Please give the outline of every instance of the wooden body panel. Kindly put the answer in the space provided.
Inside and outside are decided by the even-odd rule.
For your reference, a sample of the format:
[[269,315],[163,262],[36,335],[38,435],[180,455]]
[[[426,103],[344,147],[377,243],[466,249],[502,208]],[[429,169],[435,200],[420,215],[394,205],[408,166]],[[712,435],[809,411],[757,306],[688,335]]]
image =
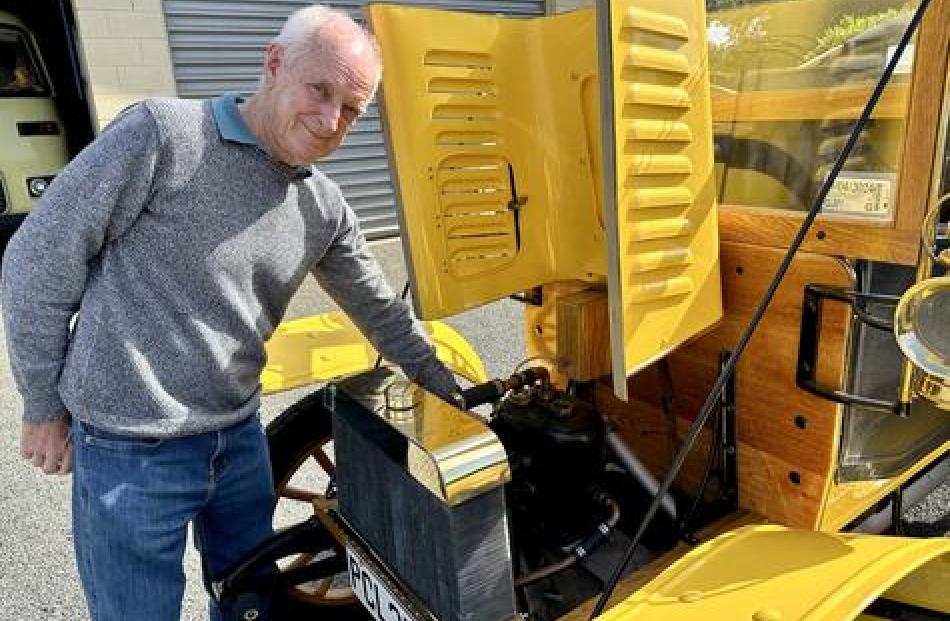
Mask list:
[[[795,380],[804,285],[811,283],[839,286],[854,286],[851,270],[837,259],[804,253],[798,255],[738,366],[736,377],[737,422],[740,506],[788,526],[815,527],[819,522],[826,490],[832,478],[840,426],[840,406],[797,388]],[[782,259],[784,251],[733,243],[723,244],[722,257],[726,316],[718,329],[671,355],[672,374],[677,380],[676,416],[691,420],[699,410],[718,374],[719,353],[734,347]],[[829,306],[824,315],[818,377],[824,385],[840,386],[845,373],[850,311],[842,306]],[[646,393],[648,402],[658,403]]]
[[[563,388],[569,379],[567,373],[571,363],[566,360],[558,360],[559,353],[558,348],[559,333],[557,319],[558,300],[579,292],[591,289],[592,285],[581,281],[561,281],[542,286],[542,302],[541,306],[527,305],[524,311],[524,333],[527,355],[537,359],[535,363],[545,365],[551,373],[552,382]],[[603,337],[594,345],[609,356],[609,337]],[[605,288],[594,288],[606,296]],[[604,316],[602,320],[606,325],[608,317]]]
[[[713,122],[782,121],[808,119],[853,118],[853,114],[844,117],[842,110],[861,110],[871,95],[872,88],[868,86],[851,87],[748,91],[739,92],[713,88],[712,95]],[[895,84],[884,92],[871,117],[899,119],[905,117],[910,87],[906,84]]]
[[556,306],[556,325],[562,327],[557,333],[557,347],[561,360],[561,364],[570,377],[579,381],[590,381],[611,373],[611,362],[610,351],[602,346],[605,339],[609,339],[610,327],[606,320],[608,311],[608,301],[606,293],[594,290],[585,290],[561,297]]
[[[784,525],[817,528],[833,474],[840,426],[840,406],[797,388],[795,378],[804,285],[811,283],[848,287],[853,286],[853,274],[846,264],[834,258],[804,253],[798,255],[745,353],[737,371],[737,429],[739,445],[740,506]],[[722,246],[725,319],[714,330],[679,349],[667,358],[673,380],[674,408],[680,438],[697,414],[719,372],[720,352],[734,347],[784,255],[781,250],[731,243]],[[611,385],[602,381],[595,389],[595,404],[603,411],[641,459],[659,476],[665,471],[671,459],[671,442],[661,407],[661,385],[656,364],[631,378],[627,386],[632,399],[628,404],[613,398]],[[840,386],[845,373],[851,311],[842,305],[829,305],[824,314],[818,375],[823,385]],[[528,323],[529,346],[533,351],[557,358],[568,371],[586,366],[566,358],[562,349],[551,355],[559,339],[551,325],[536,329],[557,305],[557,300],[588,299],[569,294],[570,285],[550,294]],[[708,431],[687,462],[678,484],[687,490],[696,488],[705,462]],[[588,343],[587,351],[604,351],[607,342],[602,332],[600,349]]]

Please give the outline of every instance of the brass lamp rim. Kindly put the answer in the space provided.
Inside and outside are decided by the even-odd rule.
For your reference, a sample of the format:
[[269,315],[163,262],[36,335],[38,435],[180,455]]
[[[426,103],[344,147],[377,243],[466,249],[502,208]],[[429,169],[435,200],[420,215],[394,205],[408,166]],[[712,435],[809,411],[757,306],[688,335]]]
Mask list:
[[907,290],[901,298],[895,310],[894,321],[894,332],[897,343],[903,355],[918,371],[920,376],[915,387],[917,394],[937,403],[942,409],[950,409],[950,357],[945,353],[950,347],[949,342],[944,350],[937,350],[921,337],[919,329],[920,318],[919,311],[923,302],[933,295],[950,295],[950,276],[929,278],[916,284]]

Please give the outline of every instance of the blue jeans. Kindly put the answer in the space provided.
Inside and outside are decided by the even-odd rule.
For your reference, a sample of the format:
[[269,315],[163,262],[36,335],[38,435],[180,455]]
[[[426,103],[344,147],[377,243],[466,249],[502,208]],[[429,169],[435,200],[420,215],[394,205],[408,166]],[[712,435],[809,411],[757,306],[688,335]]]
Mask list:
[[[73,535],[78,568],[92,621],[177,621],[180,617],[185,581],[183,561],[188,523],[193,524],[196,546],[201,554],[206,587],[272,533],[273,487],[266,439],[257,416],[222,431],[166,440],[132,438],[108,433],[73,419],[74,474],[73,479]],[[212,599],[209,606],[211,621],[237,619],[235,612],[219,605]]]

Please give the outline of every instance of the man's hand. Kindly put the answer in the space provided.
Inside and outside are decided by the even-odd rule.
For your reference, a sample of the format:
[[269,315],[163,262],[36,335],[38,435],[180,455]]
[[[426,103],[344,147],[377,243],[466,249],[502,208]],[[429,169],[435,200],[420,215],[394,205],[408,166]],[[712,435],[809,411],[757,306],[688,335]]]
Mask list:
[[70,424],[68,416],[54,421],[42,423],[30,423],[24,422],[21,434],[21,455],[35,466],[42,469],[44,473],[62,475],[70,473],[72,469],[72,448],[70,438]]

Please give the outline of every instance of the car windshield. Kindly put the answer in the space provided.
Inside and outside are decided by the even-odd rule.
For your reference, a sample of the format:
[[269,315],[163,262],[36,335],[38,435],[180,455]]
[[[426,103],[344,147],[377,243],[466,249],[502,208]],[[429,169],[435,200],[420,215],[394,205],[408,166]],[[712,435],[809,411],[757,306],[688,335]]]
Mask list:
[[48,95],[48,86],[36,62],[36,57],[32,47],[22,31],[9,27],[0,26],[0,97],[23,96],[35,97]]

